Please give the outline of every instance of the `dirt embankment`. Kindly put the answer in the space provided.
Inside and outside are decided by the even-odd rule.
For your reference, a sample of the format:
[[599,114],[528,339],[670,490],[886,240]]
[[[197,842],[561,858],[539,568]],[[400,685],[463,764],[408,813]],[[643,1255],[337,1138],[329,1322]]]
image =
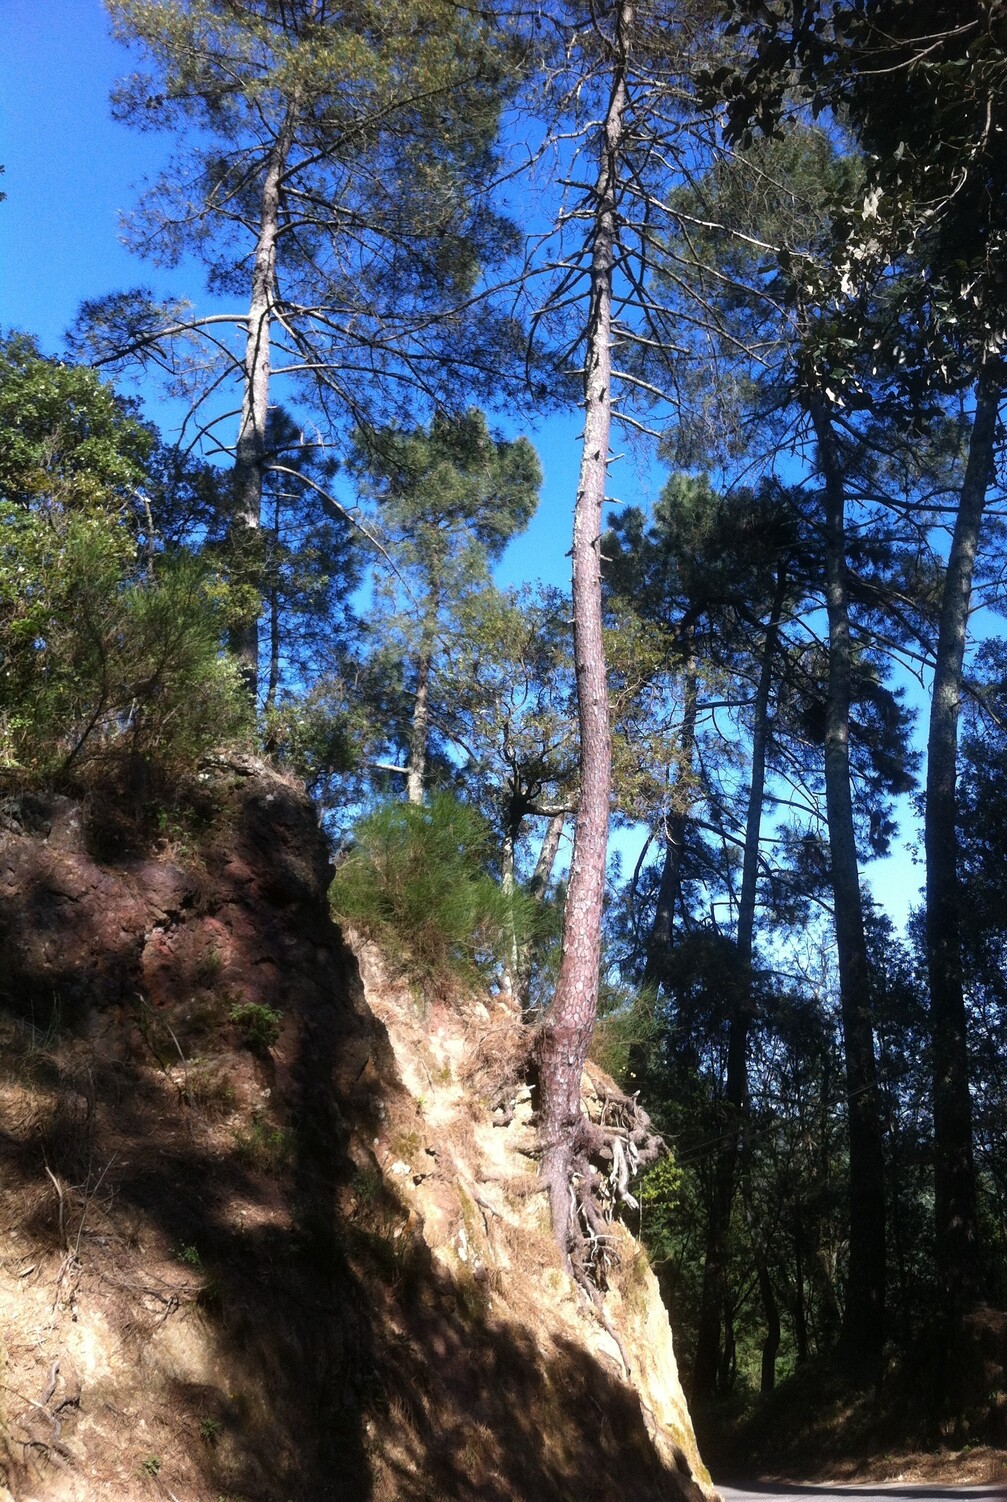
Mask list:
[[[255,763],[226,762],[206,769],[190,816],[167,819],[158,854],[108,850],[86,812],[67,800],[7,799],[0,810],[0,1492],[20,1502],[163,1497],[180,1502],[285,1502],[289,1499],[395,1502],[541,1502],[700,1499],[709,1489],[677,1379],[669,1330],[645,1258],[626,1232],[614,1231],[612,1288],[600,1312],[585,1302],[559,1269],[535,1175],[530,1097],[513,1070],[521,1023],[500,1002],[428,1003],[387,979],[373,951],[352,952],[327,916],[327,851],[302,792]],[[600,1109],[606,1082],[595,1075],[589,1092]]]

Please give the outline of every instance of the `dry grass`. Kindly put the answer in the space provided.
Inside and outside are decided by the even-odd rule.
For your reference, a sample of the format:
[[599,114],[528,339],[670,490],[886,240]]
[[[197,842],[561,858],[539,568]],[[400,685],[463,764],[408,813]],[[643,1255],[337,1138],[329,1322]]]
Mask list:
[[497,1020],[470,1024],[463,1064],[459,1072],[460,1082],[471,1099],[491,1110],[507,1110],[517,1089],[527,1078],[534,1038],[528,1028],[522,1025],[520,1018],[511,1014]]

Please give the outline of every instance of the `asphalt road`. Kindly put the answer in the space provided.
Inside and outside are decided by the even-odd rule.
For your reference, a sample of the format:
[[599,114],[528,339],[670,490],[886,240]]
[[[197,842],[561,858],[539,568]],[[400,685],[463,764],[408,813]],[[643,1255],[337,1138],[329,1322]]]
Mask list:
[[1007,1480],[1002,1485],[982,1486],[900,1485],[830,1486],[787,1484],[761,1486],[749,1489],[721,1486],[716,1487],[724,1502],[1007,1502]]

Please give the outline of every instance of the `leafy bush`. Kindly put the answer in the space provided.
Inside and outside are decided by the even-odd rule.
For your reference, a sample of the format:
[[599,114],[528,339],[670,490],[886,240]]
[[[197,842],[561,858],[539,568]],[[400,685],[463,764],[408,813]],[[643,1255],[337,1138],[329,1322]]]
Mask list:
[[12,587],[0,576],[0,626],[4,627],[0,689],[0,766],[40,779],[79,773],[91,763],[130,759],[189,768],[208,747],[242,735],[248,716],[234,668],[220,657],[217,622],[204,589],[202,565],[190,557],[160,558],[154,578],[129,582],[112,528],[96,518],[69,517],[55,538],[32,516],[11,517],[8,508],[0,504],[0,527],[9,557],[14,550],[22,560]]
[[279,1038],[283,1013],[264,1004],[248,1002],[234,1005],[230,1012],[230,1020],[241,1028],[245,1045],[253,1052],[264,1055],[275,1045]]
[[0,342],[0,767],[23,781],[49,781],[118,762],[186,771],[209,746],[240,736],[248,717],[235,671],[220,658],[220,624],[205,567],[187,553],[139,557],[133,513],[153,438],[91,371],[46,360],[30,340],[17,335]]
[[534,917],[534,903],[521,891],[508,895],[488,872],[492,849],[489,827],[478,812],[443,792],[422,807],[401,803],[384,805],[365,817],[355,830],[355,844],[337,872],[330,894],[334,915],[371,935],[422,982],[444,985],[452,978],[474,981],[492,969],[497,957],[505,953],[515,930],[520,940],[529,933]]
[[670,1216],[679,1204],[681,1197],[683,1174],[673,1154],[669,1153],[657,1160],[642,1178],[638,1191],[638,1197],[648,1221],[648,1231],[652,1240],[666,1233]]
[[260,1117],[255,1117],[247,1128],[238,1128],[233,1135],[236,1155],[241,1163],[254,1170],[269,1175],[279,1174],[291,1161],[294,1151],[294,1138],[288,1129],[273,1125]]

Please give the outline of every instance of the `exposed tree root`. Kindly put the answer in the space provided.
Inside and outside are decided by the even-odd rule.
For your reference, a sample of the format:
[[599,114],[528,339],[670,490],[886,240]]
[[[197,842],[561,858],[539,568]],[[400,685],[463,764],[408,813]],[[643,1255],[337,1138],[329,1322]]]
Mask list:
[[636,1100],[606,1083],[592,1079],[593,1090],[584,1103],[587,1108],[578,1125],[569,1162],[569,1215],[566,1254],[571,1273],[595,1304],[607,1287],[609,1274],[619,1260],[610,1225],[625,1207],[636,1212],[639,1207],[629,1188],[634,1178],[651,1165],[666,1151],[663,1139],[652,1130],[649,1117]]

